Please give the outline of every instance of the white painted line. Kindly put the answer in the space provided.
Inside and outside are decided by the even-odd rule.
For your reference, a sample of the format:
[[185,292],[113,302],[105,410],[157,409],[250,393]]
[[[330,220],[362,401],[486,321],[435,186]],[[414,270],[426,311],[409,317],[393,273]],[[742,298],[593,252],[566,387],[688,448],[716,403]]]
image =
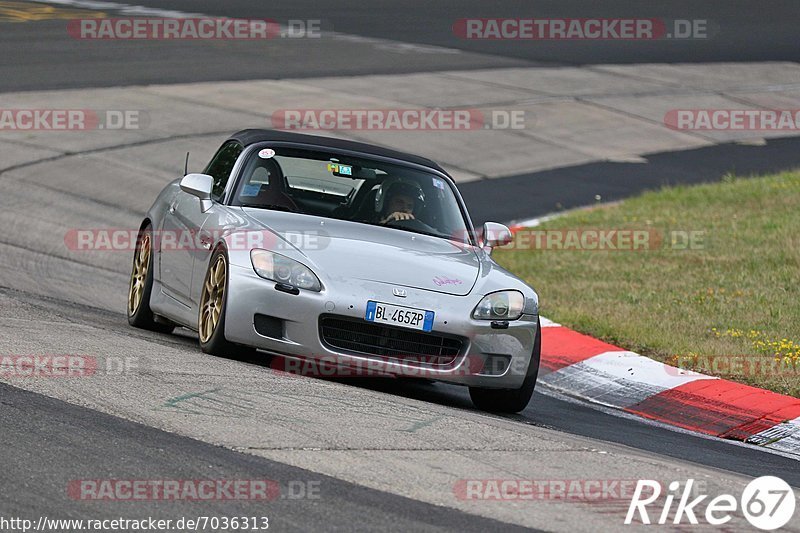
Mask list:
[[617,408],[627,408],[665,390],[671,389],[696,380],[716,378],[675,368],[632,352],[624,351],[613,351],[603,353],[566,367],[541,377],[542,381],[555,388],[573,396],[580,397],[599,404]]
[[135,5],[97,0],[37,0],[37,3],[60,5],[83,9],[113,11],[123,15],[134,16],[150,16],[166,18],[206,18],[208,15],[171,10]]
[[559,216],[559,214],[552,214],[534,218],[532,218],[520,221],[515,221],[508,224],[511,227],[516,226],[523,227],[527,228],[536,227],[543,223],[553,219]]
[[761,432],[748,438],[746,442],[758,445],[767,448],[789,453],[800,454],[800,417],[795,419],[775,426],[767,430]]
[[583,361],[584,363],[600,372],[638,383],[644,383],[666,389],[674,388],[701,379],[718,379],[718,378],[670,366],[630,351],[612,351],[603,353]]
[[538,317],[540,318],[541,327],[561,327],[561,325],[550,320],[542,316]]
[[789,435],[767,445],[764,447],[786,453],[791,453],[800,455],[800,419],[795,420],[786,424],[794,427],[793,432]]
[[452,55],[462,53],[462,50],[433,45],[423,45],[389,40],[385,39],[348,34],[334,31],[326,32],[323,31],[323,35],[331,37],[334,40],[374,45],[376,49],[384,50],[402,54],[410,53],[427,54],[445,54]]
[[[745,442],[728,439],[724,439],[671,425],[661,421],[644,418],[638,415],[619,410],[618,408],[594,404],[592,408],[605,414],[628,420],[634,420],[645,425],[659,428],[705,440],[709,440],[752,450],[754,445]],[[585,399],[573,397],[551,387],[546,383],[539,383],[543,386],[537,386],[537,392],[545,396],[576,405],[586,406]],[[786,451],[764,446],[755,448],[761,452],[796,460],[800,460],[800,447],[794,450]]]

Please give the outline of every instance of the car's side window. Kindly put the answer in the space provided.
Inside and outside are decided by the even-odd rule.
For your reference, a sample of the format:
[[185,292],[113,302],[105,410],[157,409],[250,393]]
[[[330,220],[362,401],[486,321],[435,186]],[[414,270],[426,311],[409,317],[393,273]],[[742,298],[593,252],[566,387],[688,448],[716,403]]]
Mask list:
[[203,173],[213,176],[214,184],[212,190],[212,199],[216,201],[220,201],[236,161],[243,150],[243,146],[235,141],[231,141],[222,146],[216,154]]

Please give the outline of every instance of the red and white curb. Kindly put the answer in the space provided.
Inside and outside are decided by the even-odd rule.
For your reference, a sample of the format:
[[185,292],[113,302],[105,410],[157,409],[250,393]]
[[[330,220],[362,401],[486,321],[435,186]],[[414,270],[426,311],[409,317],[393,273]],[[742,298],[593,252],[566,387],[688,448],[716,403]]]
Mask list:
[[746,442],[787,453],[800,454],[800,399],[670,366],[579,333],[542,318],[542,355],[539,382],[567,395],[681,428],[717,437]]

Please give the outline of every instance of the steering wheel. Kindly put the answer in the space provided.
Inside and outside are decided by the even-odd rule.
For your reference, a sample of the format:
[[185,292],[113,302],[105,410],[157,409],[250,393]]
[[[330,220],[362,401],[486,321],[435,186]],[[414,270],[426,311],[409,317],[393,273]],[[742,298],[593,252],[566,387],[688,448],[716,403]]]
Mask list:
[[435,229],[422,222],[417,219],[407,219],[405,220],[390,220],[385,225],[390,227],[394,227],[400,229],[405,229],[419,231],[429,233],[438,233]]

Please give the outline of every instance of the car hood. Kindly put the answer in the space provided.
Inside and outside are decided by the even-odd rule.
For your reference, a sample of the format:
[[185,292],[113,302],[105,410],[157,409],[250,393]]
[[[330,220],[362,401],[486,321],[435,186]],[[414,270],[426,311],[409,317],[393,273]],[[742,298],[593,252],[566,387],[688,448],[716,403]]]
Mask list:
[[455,295],[468,295],[480,274],[480,260],[474,248],[445,239],[384,227],[299,214],[251,208],[241,208],[245,215],[262,228],[270,231],[280,237],[276,251],[290,249],[306,257],[308,263],[319,275],[332,281],[358,279]]

